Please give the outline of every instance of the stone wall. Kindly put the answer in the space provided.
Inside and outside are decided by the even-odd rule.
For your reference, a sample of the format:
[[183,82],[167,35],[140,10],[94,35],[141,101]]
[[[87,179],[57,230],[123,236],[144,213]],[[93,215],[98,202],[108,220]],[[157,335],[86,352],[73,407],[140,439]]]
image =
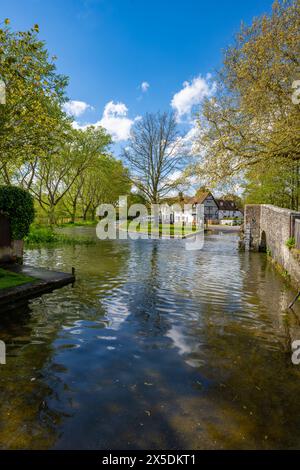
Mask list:
[[5,247],[0,247],[0,265],[3,264],[11,262],[12,253],[10,245]]
[[17,263],[22,263],[23,257],[24,244],[23,240],[19,240],[17,241],[12,241],[10,246],[8,246],[0,247],[0,264],[12,263],[19,262]]
[[297,258],[293,253],[286,245],[287,240],[294,235],[293,227],[295,218],[300,218],[300,213],[286,209],[280,208],[270,205],[246,205],[245,210],[245,233],[248,233],[250,237],[249,244],[249,249],[256,251],[267,251],[273,259],[284,271],[290,275],[292,281],[295,285],[300,286],[300,264]]
[[21,240],[12,240],[11,233],[11,228],[9,219],[0,211],[0,264],[13,263],[18,262],[22,262],[23,258],[23,254],[24,242]]

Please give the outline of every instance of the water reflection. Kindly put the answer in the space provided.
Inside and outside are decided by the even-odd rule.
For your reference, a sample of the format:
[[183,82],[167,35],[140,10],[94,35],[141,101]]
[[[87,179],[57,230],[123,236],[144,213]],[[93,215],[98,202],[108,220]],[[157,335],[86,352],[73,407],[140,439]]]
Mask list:
[[288,312],[287,305],[293,294],[262,254],[240,254],[237,250],[237,238],[233,235],[212,235],[207,238],[204,250],[197,252],[187,252],[181,240],[148,240],[100,242],[95,245],[27,251],[27,263],[63,270],[75,265],[78,278],[74,288],[68,287],[33,301],[23,310],[1,318],[1,336],[8,344],[7,365],[0,368],[1,400],[0,444],[2,448],[264,448],[299,447],[300,436],[298,394],[300,390],[300,368],[291,364],[290,344],[292,339],[300,339],[299,306]]

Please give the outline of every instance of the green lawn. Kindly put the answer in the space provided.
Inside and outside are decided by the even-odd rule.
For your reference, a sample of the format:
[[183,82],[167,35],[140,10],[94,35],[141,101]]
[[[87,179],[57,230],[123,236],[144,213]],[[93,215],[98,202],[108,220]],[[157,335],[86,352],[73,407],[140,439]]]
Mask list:
[[[180,225],[167,224],[162,224],[160,223],[157,229],[153,229],[153,233],[157,234],[166,235],[170,234],[171,235],[187,235],[192,233],[197,230],[197,226],[188,226],[182,227],[181,223]],[[147,222],[149,223],[137,225],[136,232],[143,233],[147,233],[151,234],[152,230],[151,223]],[[131,221],[127,221],[120,225],[120,228],[123,229],[130,228]]]
[[0,268],[0,289],[3,289],[16,286],[37,280],[31,277],[20,274],[14,273]]
[[58,225],[59,228],[79,227],[94,227],[98,225],[99,220],[96,220],[92,221],[81,221],[73,222],[75,223],[70,222],[59,224]]

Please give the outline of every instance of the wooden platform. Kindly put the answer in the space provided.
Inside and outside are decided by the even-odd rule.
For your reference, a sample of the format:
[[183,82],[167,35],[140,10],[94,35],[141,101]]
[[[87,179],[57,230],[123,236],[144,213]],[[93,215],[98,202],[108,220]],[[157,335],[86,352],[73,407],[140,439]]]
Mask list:
[[71,273],[71,274],[53,271],[46,269],[26,265],[10,264],[5,265],[1,265],[2,268],[12,272],[29,276],[35,279],[35,281],[18,286],[0,290],[0,312],[21,303],[23,303],[33,298],[38,297],[43,294],[51,292],[54,290],[75,282],[75,274]]

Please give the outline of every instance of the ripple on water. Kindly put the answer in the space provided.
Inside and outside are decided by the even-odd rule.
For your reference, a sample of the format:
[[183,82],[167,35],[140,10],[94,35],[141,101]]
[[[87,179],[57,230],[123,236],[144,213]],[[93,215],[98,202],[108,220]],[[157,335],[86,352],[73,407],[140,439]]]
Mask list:
[[293,338],[300,338],[300,312],[297,305],[294,313],[286,310],[293,293],[262,255],[239,253],[236,235],[213,235],[207,237],[202,251],[187,251],[182,240],[142,240],[118,242],[99,242],[94,245],[32,250],[26,251],[26,263],[69,271],[75,266],[78,280],[73,288],[67,287],[34,300],[11,318],[1,320],[1,333],[8,346],[8,360],[0,375],[1,419],[0,440],[2,448],[249,448],[297,447],[300,443],[299,422],[300,406],[295,398],[300,392],[300,371],[290,362],[290,345]]

